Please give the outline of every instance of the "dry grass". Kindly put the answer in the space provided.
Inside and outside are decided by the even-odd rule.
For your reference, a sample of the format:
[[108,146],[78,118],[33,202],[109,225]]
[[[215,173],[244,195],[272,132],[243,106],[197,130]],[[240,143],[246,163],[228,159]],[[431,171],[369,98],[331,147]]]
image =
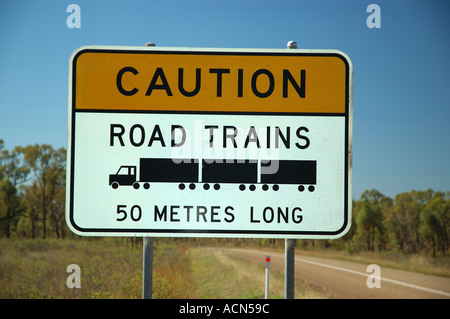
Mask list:
[[[236,255],[229,251],[215,248],[197,248],[191,250],[192,261],[194,272],[194,280],[196,283],[196,294],[198,298],[216,298],[220,299],[231,298],[237,298],[248,299],[257,298],[264,299],[265,275],[264,263],[257,263]],[[284,273],[271,268],[270,277],[270,299],[279,299],[284,298]],[[295,298],[313,299],[325,297],[299,281],[295,283]]]
[[[0,298],[130,298],[137,299],[142,297],[142,246],[132,247],[130,243],[123,239],[108,239],[52,240],[14,240],[0,239]],[[186,255],[176,247],[163,244],[155,245],[154,256],[153,298],[186,298],[185,290],[189,282],[184,279],[185,275],[183,263],[188,263],[187,259],[182,256]],[[67,277],[72,274],[66,271],[69,264],[78,264],[81,270],[81,288],[68,288],[66,284]]]
[[[142,295],[142,245],[131,245],[129,240],[120,238],[83,238],[85,239],[60,240],[0,239],[0,299],[11,298],[124,298],[139,299]],[[263,263],[241,257],[229,250],[217,248],[194,247],[188,248],[176,240],[164,239],[154,239],[153,298],[170,298],[174,299],[195,298],[240,298],[244,299],[264,298],[265,271]],[[363,254],[357,256],[328,251],[306,251],[299,249],[300,254],[316,254],[332,258],[339,258],[368,263],[375,263],[397,268],[415,270],[422,267],[426,273],[449,275],[448,259],[431,260],[422,256],[386,256]],[[272,267],[270,275],[270,298],[284,298],[284,274],[282,269]],[[78,264],[81,269],[81,288],[67,288],[66,281],[69,274],[66,270],[69,264]],[[300,281],[295,282],[295,297],[309,299],[326,297]]]
[[[0,298],[107,298],[111,297],[124,298],[133,296],[136,287],[137,267],[141,262],[137,254],[122,245],[111,242],[102,242],[94,240],[70,240],[66,241],[50,240],[11,240],[1,239],[0,244]],[[71,274],[66,271],[69,264],[76,264],[80,266],[81,272],[81,289],[69,289],[66,284],[67,277]]]

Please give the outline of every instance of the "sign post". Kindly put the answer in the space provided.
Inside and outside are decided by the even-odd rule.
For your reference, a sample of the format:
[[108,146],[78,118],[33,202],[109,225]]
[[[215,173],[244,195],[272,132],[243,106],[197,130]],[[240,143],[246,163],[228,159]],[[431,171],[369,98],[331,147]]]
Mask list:
[[[153,271],[153,237],[143,237],[143,272],[142,295],[142,299],[152,299],[152,291],[153,285],[152,287]],[[156,45],[150,42],[145,44],[147,46],[154,46]]]
[[143,299],[152,299],[152,293],[153,257],[153,237],[143,237],[143,273],[142,296]]
[[86,46],[74,51],[69,62],[69,124],[66,220],[71,230],[80,235],[91,236],[192,237],[277,238],[338,238],[345,234],[351,224],[352,63],[344,53],[336,50],[234,49]]
[[295,239],[285,239],[285,299],[294,299],[295,289]]
[[[295,295],[295,246],[296,240],[287,238],[285,240],[285,299],[294,299]],[[298,47],[297,42],[293,41],[289,41],[287,45],[287,49],[297,49]]]

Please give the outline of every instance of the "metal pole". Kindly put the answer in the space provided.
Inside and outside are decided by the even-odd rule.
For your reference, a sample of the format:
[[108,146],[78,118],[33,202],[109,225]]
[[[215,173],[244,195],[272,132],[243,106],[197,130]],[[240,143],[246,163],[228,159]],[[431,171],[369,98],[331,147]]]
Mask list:
[[143,237],[143,274],[142,297],[144,299],[152,299],[152,285],[153,263],[153,237]]
[[294,299],[294,287],[295,279],[294,281],[295,271],[295,245],[296,239],[285,239],[285,299]]
[[298,46],[297,42],[293,41],[289,41],[287,44],[287,48],[290,49],[297,49],[298,47]]
[[[153,264],[153,237],[143,237],[143,272],[142,295],[142,299],[152,299],[152,286]],[[150,42],[145,44],[145,46],[154,46],[156,45]]]
[[[296,239],[285,239],[285,299],[294,299],[295,272],[295,247]],[[289,41],[287,44],[287,49],[297,49],[297,42],[293,41]]]

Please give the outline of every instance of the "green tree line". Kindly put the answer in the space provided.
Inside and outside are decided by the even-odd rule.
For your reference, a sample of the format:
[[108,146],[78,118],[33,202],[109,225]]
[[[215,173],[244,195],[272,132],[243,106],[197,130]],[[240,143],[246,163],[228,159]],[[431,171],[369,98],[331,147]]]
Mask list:
[[[412,191],[399,194],[394,198],[388,197],[376,190],[366,190],[359,200],[353,201],[352,228],[342,239],[321,242],[320,246],[344,248],[350,251],[392,251],[406,254],[425,253],[434,256],[449,256],[450,210],[450,192],[434,191],[430,189],[423,191]],[[66,150],[64,148],[56,149],[49,145],[41,145],[17,146],[11,151],[4,149],[4,141],[0,139],[0,237],[51,238],[75,237],[66,226],[65,215]],[[317,241],[304,239],[302,246],[314,246]]]
[[0,236],[13,237],[44,238],[51,237],[64,238],[69,232],[65,222],[65,187],[66,165],[66,152],[65,148],[55,149],[50,145],[30,145],[25,147],[17,146],[11,151],[4,149],[4,141],[0,139]]
[[385,196],[376,190],[369,190],[364,192],[359,200],[353,202],[353,216],[352,227],[349,233],[344,236],[344,241],[360,250],[375,251],[398,251],[406,254],[427,252],[434,256],[448,256],[449,252],[450,217],[450,193],[435,191],[429,189],[425,191],[412,191],[399,194],[393,199]]

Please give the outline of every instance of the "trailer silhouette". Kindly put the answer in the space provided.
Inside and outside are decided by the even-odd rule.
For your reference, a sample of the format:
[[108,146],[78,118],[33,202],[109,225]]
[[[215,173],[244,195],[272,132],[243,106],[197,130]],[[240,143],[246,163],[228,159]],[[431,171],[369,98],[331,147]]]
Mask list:
[[259,169],[257,160],[242,160],[192,159],[150,158],[141,158],[139,165],[139,176],[137,173],[138,167],[123,164],[115,174],[109,174],[109,184],[114,190],[121,186],[131,186],[138,190],[142,184],[144,189],[149,189],[151,184],[158,183],[178,183],[179,189],[183,190],[187,187],[193,190],[201,183],[205,190],[212,188],[219,190],[222,184],[238,184],[241,191],[248,189],[254,192],[257,184],[261,184],[264,191],[271,189],[277,191],[281,185],[298,185],[298,190],[302,192],[307,188],[310,192],[314,192],[317,181],[317,161],[311,160],[277,160],[276,171],[263,174],[261,168],[271,166],[272,161],[261,161]]

